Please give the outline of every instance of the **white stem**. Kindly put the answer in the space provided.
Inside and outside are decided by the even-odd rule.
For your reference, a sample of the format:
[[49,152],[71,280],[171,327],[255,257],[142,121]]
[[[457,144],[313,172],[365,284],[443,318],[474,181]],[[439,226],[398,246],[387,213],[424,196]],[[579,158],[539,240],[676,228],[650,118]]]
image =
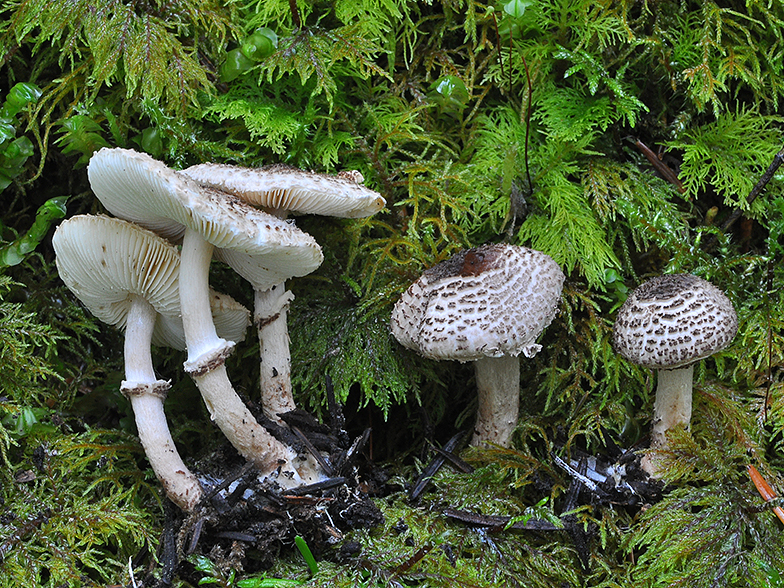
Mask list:
[[269,475],[290,460],[291,451],[260,426],[254,417],[236,393],[227,375],[224,362],[233,345],[217,336],[210,311],[209,300],[209,268],[213,247],[192,229],[186,229],[182,247],[179,290],[188,357],[185,367],[198,387],[213,420],[240,454],[258,467],[262,475]]
[[217,336],[210,308],[209,271],[214,246],[201,237],[198,232],[188,228],[185,233],[182,246],[179,288],[183,326],[187,344],[188,357],[185,370],[208,369],[202,363],[216,360],[212,356],[218,352],[228,352],[225,340]]
[[260,349],[260,387],[262,403],[265,414],[271,419],[282,422],[278,415],[296,409],[291,385],[290,352],[290,341],[287,328],[287,309],[294,296],[285,288],[285,284],[281,283],[265,291],[255,290],[255,312],[254,321],[257,326]]
[[678,425],[683,425],[688,429],[690,422],[692,410],[692,392],[694,363],[689,366],[673,370],[658,370],[658,380],[653,419],[652,447],[662,447],[667,445],[665,433]]
[[491,442],[506,447],[510,446],[512,434],[517,424],[520,393],[520,369],[518,357],[503,356],[498,358],[482,358],[474,362],[478,396],[478,407],[477,420],[471,445],[478,446],[485,442]]
[[[688,366],[672,370],[658,370],[657,374],[658,380],[654,411],[651,444],[651,449],[661,449],[667,446],[666,432],[679,425],[683,425],[688,429],[690,422],[692,410],[692,392],[694,363]],[[658,470],[653,457],[647,456],[642,461],[642,466],[650,475],[655,477]]]
[[183,463],[169,431],[163,407],[163,400],[169,383],[155,378],[150,350],[151,339],[157,313],[147,301],[134,295],[127,320],[124,349],[126,379],[122,384],[122,389],[130,398],[140,440],[152,468],[169,498],[185,511],[191,511],[202,497],[201,486],[196,478]]

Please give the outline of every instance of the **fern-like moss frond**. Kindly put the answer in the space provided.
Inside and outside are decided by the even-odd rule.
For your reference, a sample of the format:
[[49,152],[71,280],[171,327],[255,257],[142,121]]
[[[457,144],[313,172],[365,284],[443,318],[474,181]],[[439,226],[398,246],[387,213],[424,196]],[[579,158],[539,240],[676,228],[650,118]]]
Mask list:
[[[203,66],[199,52],[222,46],[227,37],[237,34],[231,22],[232,6],[227,4],[186,1],[173,5],[156,2],[140,5],[114,0],[99,2],[92,0],[60,1],[18,0],[3,6],[8,18],[0,39],[0,61],[5,61],[19,43],[32,43],[35,52],[54,50],[61,66],[81,71],[80,82],[94,92],[121,82],[127,98],[160,102],[173,112],[183,113],[197,104],[197,91],[211,89],[212,85]],[[54,94],[66,80],[61,80],[47,91]]]

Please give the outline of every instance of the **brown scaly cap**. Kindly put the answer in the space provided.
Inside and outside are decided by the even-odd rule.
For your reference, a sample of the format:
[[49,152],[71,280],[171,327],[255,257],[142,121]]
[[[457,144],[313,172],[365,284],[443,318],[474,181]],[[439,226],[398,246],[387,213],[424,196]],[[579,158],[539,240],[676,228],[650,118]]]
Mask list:
[[364,178],[357,170],[347,171],[334,176],[306,171],[288,165],[276,164],[258,168],[246,168],[222,164],[206,163],[193,166],[180,172],[202,185],[228,192],[255,206],[274,211],[285,211],[348,218],[359,218],[373,215],[387,204],[381,195],[363,185]]
[[533,357],[541,348],[534,340],[550,324],[556,313],[565,276],[556,263],[546,254],[528,248],[504,244],[492,244],[464,251],[429,269],[405,292],[395,306],[391,320],[391,331],[400,343],[432,359],[451,359],[465,362],[485,357],[499,357],[504,355]]
[[729,345],[737,332],[738,324],[736,314],[731,302],[721,290],[709,282],[690,274],[672,274],[657,277],[644,283],[634,290],[619,310],[614,327],[613,345],[616,351],[626,359],[636,364],[655,369],[674,369],[686,366],[711,355]]

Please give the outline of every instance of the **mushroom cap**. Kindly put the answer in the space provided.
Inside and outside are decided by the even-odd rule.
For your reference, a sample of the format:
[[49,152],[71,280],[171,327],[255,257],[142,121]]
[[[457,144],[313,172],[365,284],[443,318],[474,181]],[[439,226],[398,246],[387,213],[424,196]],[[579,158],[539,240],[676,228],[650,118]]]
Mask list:
[[686,366],[711,355],[727,346],[735,336],[738,326],[737,317],[731,302],[721,290],[709,282],[690,274],[667,274],[646,281],[633,291],[618,312],[613,331],[613,346],[617,352],[632,363],[655,369],[675,369]]
[[271,274],[269,287],[292,277],[305,275],[317,269],[323,259],[320,247],[313,238],[290,223],[254,208],[235,197],[220,191],[201,187],[197,183],[147,155],[133,150],[102,148],[91,159],[87,170],[92,190],[111,214],[138,224],[172,240],[180,239],[186,226],[199,232],[203,238],[217,248],[231,249],[252,256],[263,256],[263,265]]
[[[181,317],[178,287],[180,263],[178,249],[152,232],[125,221],[104,216],[79,215],[62,222],[55,232],[52,240],[59,274],[64,283],[97,318],[111,325],[124,328],[134,295],[147,300],[158,314],[153,334],[153,344],[185,350],[185,341]],[[211,292],[211,308],[218,332],[229,340],[241,342],[250,323],[250,312],[227,295]]]
[[265,209],[348,218],[359,218],[369,216],[384,208],[386,201],[380,194],[362,185],[364,179],[358,171],[342,172],[335,176],[306,171],[283,164],[275,164],[258,168],[246,168],[222,164],[205,163],[190,167],[181,172],[202,185],[228,192],[248,203]]
[[[210,308],[217,335],[224,339],[238,343],[244,340],[247,330],[251,323],[251,314],[249,310],[230,296],[217,292],[210,288]],[[185,350],[187,346],[181,315],[177,314],[176,318],[158,314],[152,340],[152,345],[169,347],[179,350]]]
[[517,356],[521,353],[531,358],[542,348],[534,342],[538,336],[550,323],[556,314],[565,276],[557,264],[546,254],[528,248],[504,244],[491,244],[460,252],[451,258],[427,270],[402,296],[393,309],[390,330],[401,344],[418,352],[427,358],[471,361],[485,357]]

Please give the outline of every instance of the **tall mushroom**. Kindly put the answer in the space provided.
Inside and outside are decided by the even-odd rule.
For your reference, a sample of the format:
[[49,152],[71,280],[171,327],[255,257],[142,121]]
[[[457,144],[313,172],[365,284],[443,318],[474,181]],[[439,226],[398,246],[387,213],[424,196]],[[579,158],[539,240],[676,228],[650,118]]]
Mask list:
[[[694,363],[728,346],[737,332],[737,317],[731,302],[721,290],[709,282],[690,274],[671,274],[657,277],[642,284],[632,292],[618,312],[613,331],[613,343],[616,351],[632,363],[657,370],[658,381],[654,409],[651,449],[661,449],[667,446],[666,432],[678,425],[689,426],[692,409],[692,384]],[[650,475],[655,476],[658,470],[654,460],[649,454],[643,459],[642,466]]]
[[[384,207],[385,201],[380,194],[362,185],[363,177],[358,171],[343,172],[337,176],[333,176],[305,171],[286,165],[278,164],[257,168],[245,168],[229,165],[208,163],[193,166],[181,172],[202,185],[227,192],[254,206],[283,218],[290,212],[349,218],[359,218],[373,215]],[[255,293],[254,320],[257,326],[260,346],[260,387],[263,407],[268,417],[279,420],[278,415],[296,409],[291,386],[289,338],[287,327],[287,309],[294,297],[282,281],[270,286],[265,277],[259,279],[255,261],[234,252],[218,252],[216,257],[229,264],[253,285]]]
[[235,344],[217,336],[209,311],[209,269],[214,247],[233,249],[252,255],[263,255],[270,273],[286,272],[292,264],[300,266],[299,275],[307,274],[319,266],[323,258],[320,248],[313,239],[292,225],[256,209],[227,194],[204,188],[145,154],[130,150],[104,148],[93,155],[87,170],[92,189],[107,209],[117,216],[134,222],[170,239],[182,237],[180,297],[188,357],[184,367],[194,380],[214,421],[238,451],[266,476],[280,470],[289,474],[285,483],[296,484],[319,476],[309,461],[298,463],[294,451],[278,441],[259,424],[236,393],[228,377],[224,362]]
[[[184,349],[178,290],[180,259],[177,249],[155,234],[131,223],[107,217],[82,215],[63,221],[54,233],[53,242],[59,274],[66,285],[97,318],[125,330],[125,378],[120,389],[131,401],[140,440],[153,470],[170,499],[182,509],[189,511],[199,502],[202,493],[199,482],[184,464],[171,437],[163,409],[163,402],[170,386],[169,382],[155,378],[150,351],[151,342]],[[249,311],[228,297],[215,294],[211,297],[222,324],[228,325],[227,335],[240,339],[249,324]]]
[[555,317],[565,276],[556,263],[546,254],[527,248],[504,244],[491,244],[463,251],[427,270],[402,296],[395,306],[391,318],[391,331],[400,343],[428,358],[474,362],[479,404],[472,445],[479,445],[487,441],[508,447],[518,418],[520,387],[519,354],[531,358],[542,348],[534,341]]

